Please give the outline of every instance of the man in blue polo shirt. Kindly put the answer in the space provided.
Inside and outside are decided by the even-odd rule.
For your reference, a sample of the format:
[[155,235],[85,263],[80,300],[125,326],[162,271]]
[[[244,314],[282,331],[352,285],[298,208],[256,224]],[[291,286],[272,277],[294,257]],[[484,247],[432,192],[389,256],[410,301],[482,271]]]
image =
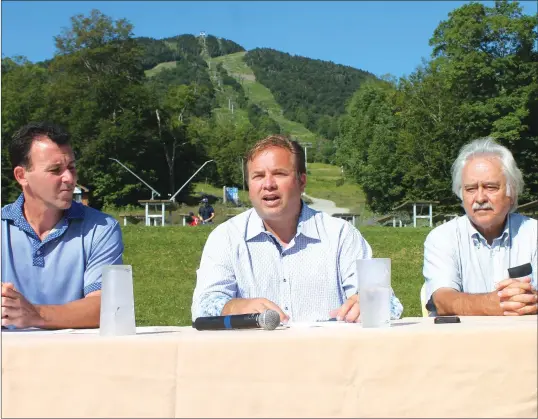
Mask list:
[[212,223],[215,216],[215,212],[212,206],[210,205],[207,197],[202,198],[202,204],[199,209],[199,218],[202,223],[203,224]]
[[10,145],[10,157],[15,178],[22,188],[22,193],[16,201],[2,208],[2,326],[21,328],[34,327],[51,329],[70,328],[90,328],[99,326],[101,291],[101,268],[106,265],[122,264],[123,245],[120,227],[115,219],[96,210],[73,201],[73,193],[77,179],[74,154],[69,141],[69,135],[56,126],[46,123],[31,123],[21,128],[14,136]]

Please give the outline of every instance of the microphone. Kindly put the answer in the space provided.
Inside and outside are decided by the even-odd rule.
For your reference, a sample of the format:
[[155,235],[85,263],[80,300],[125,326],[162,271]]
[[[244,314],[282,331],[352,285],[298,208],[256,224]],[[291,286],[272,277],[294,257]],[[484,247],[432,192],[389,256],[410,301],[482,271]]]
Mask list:
[[221,316],[199,317],[195,320],[192,326],[198,330],[216,330],[239,329],[248,329],[261,328],[267,330],[274,330],[280,323],[280,317],[277,311],[271,310],[267,310],[261,313],[259,313]]

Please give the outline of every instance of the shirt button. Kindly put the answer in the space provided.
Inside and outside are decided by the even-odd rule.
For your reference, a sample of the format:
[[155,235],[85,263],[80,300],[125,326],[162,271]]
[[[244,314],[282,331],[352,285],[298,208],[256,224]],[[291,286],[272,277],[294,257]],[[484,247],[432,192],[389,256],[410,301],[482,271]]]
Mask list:
[[286,312],[288,309],[288,307],[285,307]]
[[283,281],[284,282],[288,281],[284,278]]
[[36,253],[37,255],[41,255],[41,251],[39,249]]

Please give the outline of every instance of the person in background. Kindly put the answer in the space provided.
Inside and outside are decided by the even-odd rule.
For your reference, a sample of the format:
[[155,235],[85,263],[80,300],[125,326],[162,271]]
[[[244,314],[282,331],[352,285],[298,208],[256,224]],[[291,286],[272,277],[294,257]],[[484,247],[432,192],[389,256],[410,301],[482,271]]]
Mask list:
[[15,178],[23,190],[16,201],[2,208],[2,263],[1,270],[2,292],[2,327],[23,328],[33,327],[50,329],[73,328],[91,328],[99,326],[101,294],[101,268],[106,265],[122,264],[123,244],[121,231],[118,223],[114,218],[94,209],[73,201],[73,193],[77,179],[75,160],[68,133],[51,123],[29,123],[16,132],[11,142],[9,152]]
[[[427,309],[434,315],[520,315],[537,313],[537,258],[538,236],[537,220],[517,214],[518,197],[524,187],[522,175],[510,151],[490,138],[474,140],[462,148],[452,167],[452,190],[461,200],[466,214],[432,230],[427,237],[424,246],[423,274],[425,278]],[[517,278],[509,278],[507,269],[531,263],[531,275]]]
[[[357,323],[360,314],[356,260],[372,258],[371,247],[355,227],[346,221],[312,209],[301,198],[307,179],[304,152],[298,143],[280,135],[271,135],[257,143],[246,155],[249,195],[253,207],[216,227],[209,236],[205,245],[197,275],[191,310],[193,321],[198,317],[256,313],[271,309],[278,312],[282,321],[313,321],[334,318]],[[392,292],[391,301],[391,318],[398,319],[404,307]]]
[[189,218],[188,225],[191,226],[197,226],[199,223],[199,218],[194,215],[194,212],[189,212]]
[[203,197],[205,198],[202,198],[202,205],[200,206],[198,214],[199,214],[199,218],[203,225],[204,224],[213,223],[213,220],[215,216],[215,212],[213,207],[209,204],[209,201],[207,197]]

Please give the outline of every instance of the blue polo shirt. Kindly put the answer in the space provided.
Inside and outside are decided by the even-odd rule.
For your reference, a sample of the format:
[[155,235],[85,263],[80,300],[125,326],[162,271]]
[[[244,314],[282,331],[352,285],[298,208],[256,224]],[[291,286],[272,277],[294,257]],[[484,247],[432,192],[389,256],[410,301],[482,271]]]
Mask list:
[[210,205],[204,206],[206,205],[202,205],[199,209],[199,214],[203,219],[204,221],[208,219],[214,211],[213,207]]
[[2,282],[11,282],[20,293],[32,304],[63,304],[80,299],[89,293],[101,289],[101,268],[105,265],[122,264],[123,245],[121,230],[117,221],[112,217],[99,211],[75,202],[66,210],[62,218],[42,242],[24,217],[23,212],[24,197],[22,193],[15,202],[2,208],[2,255],[1,278]]

